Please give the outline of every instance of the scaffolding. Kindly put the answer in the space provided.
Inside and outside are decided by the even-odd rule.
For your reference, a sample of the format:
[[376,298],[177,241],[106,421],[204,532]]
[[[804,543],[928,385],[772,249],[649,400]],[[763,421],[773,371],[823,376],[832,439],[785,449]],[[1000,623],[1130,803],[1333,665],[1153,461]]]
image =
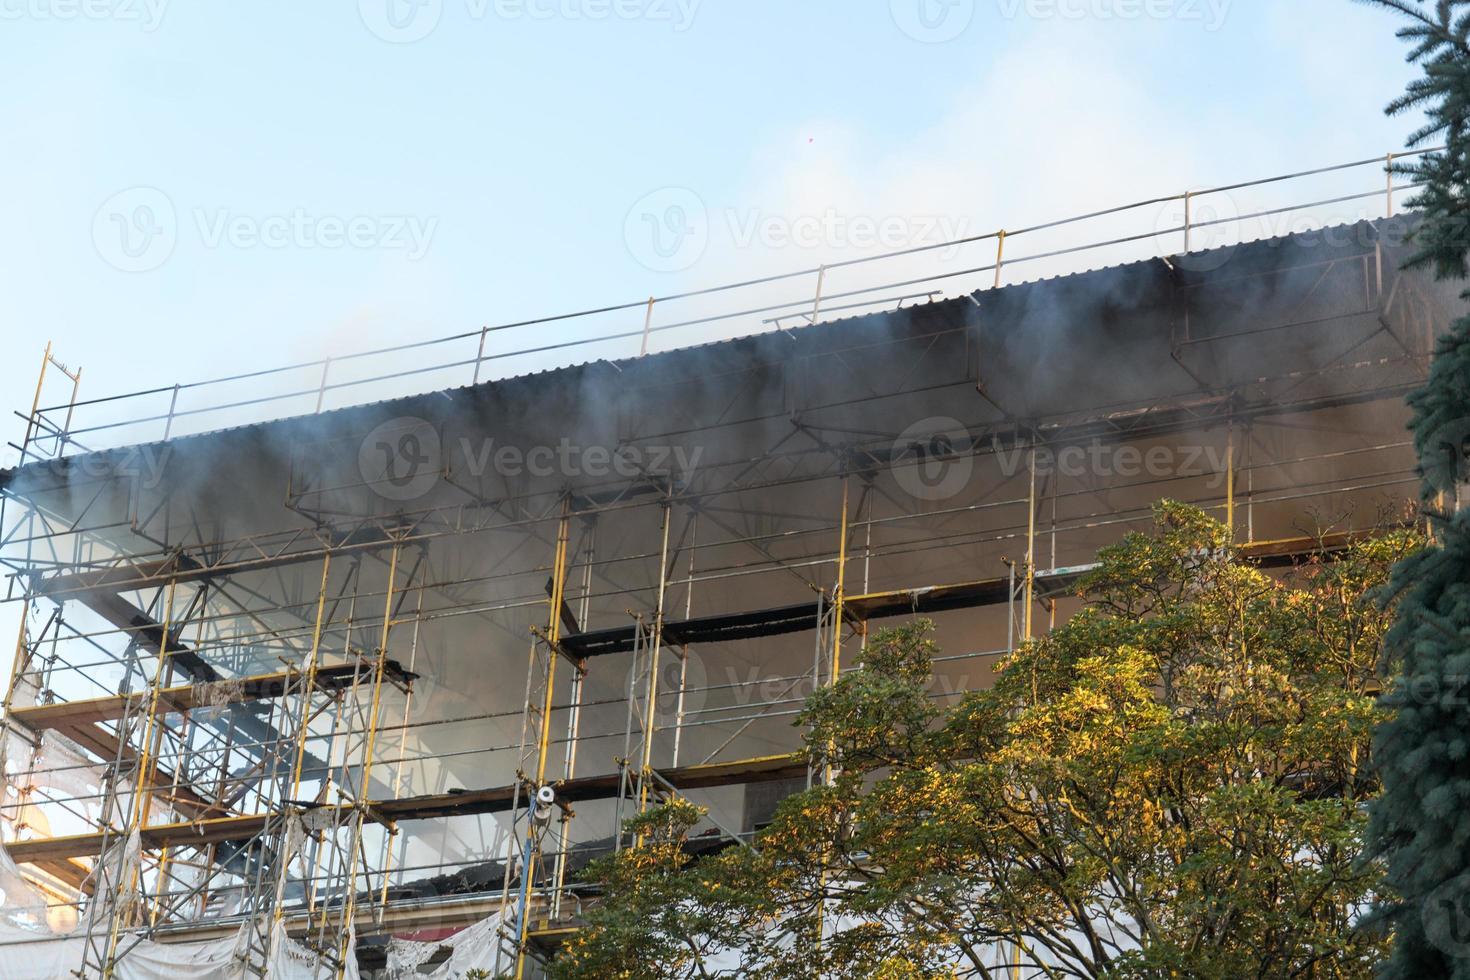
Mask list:
[[[1415,478],[1400,399],[1424,377],[1434,338],[1460,309],[1458,298],[1399,266],[1402,245],[1369,221],[1329,241],[1298,234],[1235,247],[1218,265],[1164,258],[828,322],[843,297],[824,270],[805,326],[699,348],[481,382],[484,331],[471,387],[189,437],[178,435],[180,385],[170,388],[161,478],[119,465],[130,452],[87,452],[75,383],[65,413],[33,408],[17,468],[3,474],[4,550],[12,597],[26,609],[5,704],[5,849],[61,916],[75,915],[82,977],[110,977],[140,944],[240,939],[241,959],[263,977],[280,942],[296,943],[321,977],[354,974],[370,937],[442,937],[477,920],[494,924],[495,970],[534,976],[596,898],[579,873],[589,859],[632,845],[622,820],[677,793],[708,807],[702,842],[738,847],[769,817],[769,800],[833,774],[808,770],[791,726],[805,695],[860,665],[873,627],[922,614],[940,625],[939,700],[987,683],[995,661],[1076,609],[1075,587],[1098,548],[1148,523],[1151,502],[1166,495],[1205,507],[1232,527],[1244,555],[1270,569],[1348,546],[1412,494]],[[530,461],[574,444],[546,473]]]

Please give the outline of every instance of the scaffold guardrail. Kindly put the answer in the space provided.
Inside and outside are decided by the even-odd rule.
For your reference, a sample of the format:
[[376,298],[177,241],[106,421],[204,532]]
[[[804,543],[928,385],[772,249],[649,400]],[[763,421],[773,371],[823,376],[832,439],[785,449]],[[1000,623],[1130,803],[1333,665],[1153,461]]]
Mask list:
[[[1396,203],[1421,185],[1411,181],[1394,182],[1406,161],[1442,149],[1430,147],[1145,199],[1014,229],[1004,229],[708,287],[482,327],[453,334],[196,381],[85,399],[77,397],[16,413],[26,424],[22,443],[10,443],[23,463],[266,421],[592,361],[648,354],[655,338],[670,337],[678,347],[815,324],[836,313],[855,315],[909,302],[1005,286],[1007,271],[1024,270],[1033,278],[1083,271],[1082,256],[1124,261],[1189,254],[1261,238],[1394,215]],[[1310,180],[1321,191],[1264,207],[1246,196],[1281,186],[1295,192]],[[1386,175],[1374,189],[1326,188],[1337,177],[1351,180],[1372,167]],[[529,336],[545,338],[548,328],[564,335],[518,345],[505,339]],[[1016,254],[1017,239],[1038,242],[1037,250]],[[862,276],[860,282],[840,283],[842,273]],[[1113,231],[1097,238],[1083,227]]]

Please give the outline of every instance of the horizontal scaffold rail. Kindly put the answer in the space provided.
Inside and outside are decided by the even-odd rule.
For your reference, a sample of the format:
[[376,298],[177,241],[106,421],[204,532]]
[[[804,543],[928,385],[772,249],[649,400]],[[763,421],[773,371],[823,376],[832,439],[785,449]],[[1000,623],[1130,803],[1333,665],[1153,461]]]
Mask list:
[[[866,621],[1002,604],[1008,601],[1013,583],[1007,578],[993,578],[971,582],[884,591],[850,596],[844,599],[844,614],[852,621]],[[666,622],[662,628],[665,639],[676,644],[712,643],[772,636],[817,629],[819,613],[813,602],[737,613]],[[1242,557],[1265,567],[1283,566],[1310,555],[1338,551],[1370,535],[1366,532],[1336,532],[1317,537],[1305,537],[1255,542],[1240,546]],[[579,658],[628,653],[634,649],[636,626],[626,626],[563,637],[561,646],[569,655]],[[1056,595],[1068,591],[1092,566],[1038,570],[1034,583],[1039,595]]]
[[[391,822],[505,812],[511,810],[517,798],[517,785],[487,789],[436,794],[363,804],[378,819]],[[661,771],[661,776],[677,789],[686,790],[777,781],[803,777],[808,773],[807,761],[796,755],[779,755],[731,762],[696,765]],[[251,814],[159,825],[140,830],[142,847],[152,850],[250,839],[261,832],[271,814]],[[15,842],[5,846],[15,862],[40,865],[98,854],[104,841],[101,832]],[[566,804],[615,798],[622,775],[615,773],[600,776],[582,777],[556,784],[559,800]]]
[[[96,724],[122,718],[130,709],[147,703],[151,694],[146,691],[81,700],[12,708],[9,718],[33,731],[56,730],[75,739],[78,731]],[[299,676],[299,672],[285,671],[246,677],[211,685],[179,685],[161,689],[158,694],[160,710],[167,712],[181,712],[280,697]],[[315,677],[316,688],[324,692],[331,692],[352,686],[362,668],[355,663],[318,666]],[[415,677],[390,660],[386,666],[386,676],[404,685]]]

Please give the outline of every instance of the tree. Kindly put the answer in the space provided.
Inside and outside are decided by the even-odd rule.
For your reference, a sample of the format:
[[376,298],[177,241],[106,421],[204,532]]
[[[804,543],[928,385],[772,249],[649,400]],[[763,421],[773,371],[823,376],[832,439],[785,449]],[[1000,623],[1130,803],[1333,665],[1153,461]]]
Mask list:
[[[1158,507],[1154,534],[1134,534],[1099,554],[1099,567],[1082,585],[1089,603],[1073,620],[1004,661],[994,686],[942,707],[929,694],[934,645],[922,620],[872,636],[861,667],[809,698],[800,718],[809,763],[833,771],[831,782],[787,799],[754,844],[691,863],[667,852],[644,871],[618,879],[637,859],[598,872],[605,896],[557,975],[564,978],[632,975],[594,969],[608,950],[665,948],[694,925],[707,955],[696,971],[644,959],[641,977],[998,977],[1010,975],[1095,978],[1287,976],[1366,977],[1384,954],[1385,937],[1355,927],[1378,882],[1379,867],[1357,861],[1365,822],[1363,804],[1376,790],[1365,751],[1377,720],[1375,667],[1390,613],[1372,598],[1394,562],[1416,546],[1412,533],[1397,531],[1304,566],[1281,582],[1242,560],[1224,527],[1193,508],[1167,503]],[[637,914],[631,939],[622,916],[675,878],[676,925]]]
[[576,937],[550,971],[553,977],[597,977],[606,980],[682,980],[722,975],[710,965],[713,955],[732,944],[729,939],[721,942],[721,935],[751,924],[739,916],[728,914],[715,886],[687,872],[692,859],[686,851],[690,830],[699,823],[704,811],[687,801],[677,798],[651,808],[627,821],[626,828],[638,842],[592,864],[586,873],[615,901],[598,902],[588,917],[589,927]]
[[[1395,713],[1380,727],[1373,750],[1385,788],[1372,809],[1369,854],[1386,860],[1389,892],[1377,905],[1377,914],[1396,936],[1392,958],[1381,975],[1386,978],[1470,977],[1470,779],[1466,779],[1470,737],[1465,698],[1470,672],[1470,508],[1451,513],[1470,429],[1470,318],[1462,318],[1438,342],[1426,385],[1410,397],[1413,436],[1420,463],[1424,512],[1432,529],[1433,545],[1400,565],[1391,584],[1400,612],[1387,641],[1386,668],[1401,678],[1385,701]],[[1403,15],[1399,36],[1412,44],[1408,60],[1424,70],[1388,108],[1389,114],[1423,111],[1426,121],[1410,140],[1415,147],[1439,140],[1445,146],[1397,169],[1424,185],[1411,204],[1420,214],[1410,266],[1428,266],[1443,279],[1465,279],[1470,215],[1470,2],[1444,0],[1429,6],[1405,0],[1367,0]]]

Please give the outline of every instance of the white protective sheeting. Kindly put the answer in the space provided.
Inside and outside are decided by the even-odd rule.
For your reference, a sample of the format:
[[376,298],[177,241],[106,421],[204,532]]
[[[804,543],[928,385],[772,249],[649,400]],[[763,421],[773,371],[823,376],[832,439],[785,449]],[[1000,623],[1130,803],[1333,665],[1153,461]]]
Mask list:
[[0,889],[4,894],[0,901],[0,980],[59,980],[81,964],[80,940],[55,938],[47,923],[45,897],[25,880],[5,849],[0,846]]
[[[0,848],[0,959],[0,980],[64,980],[81,967],[87,941],[80,935],[56,936],[49,930],[46,918],[47,902],[41,893],[25,881],[4,846]],[[248,924],[229,939],[200,943],[163,943],[123,936],[118,947],[123,951],[114,974],[119,980],[255,980],[245,963],[249,937]],[[283,980],[326,980],[335,976],[335,970],[319,963],[315,954],[289,938],[280,923],[271,930],[267,977]],[[345,980],[358,980],[355,942],[349,944]],[[123,862],[125,866],[133,857],[134,847],[129,847]]]
[[47,903],[43,895],[25,880],[5,849],[0,846],[0,899],[0,943],[13,938],[32,938],[50,936],[50,931],[46,917]]
[[[126,935],[119,943],[120,955],[113,976],[122,980],[257,980],[246,964],[247,930],[244,926],[233,938],[205,943],[168,944],[144,940],[135,942]],[[38,941],[33,937],[15,937],[20,941],[0,947],[0,980],[64,980],[81,967],[86,942],[81,937]],[[267,977],[282,980],[329,980],[337,975],[330,965],[320,964],[313,954],[287,937],[280,927],[273,930]],[[359,980],[354,948],[348,957],[345,980]]]
[[[439,942],[417,942],[394,939],[388,948],[387,971],[390,978],[421,978],[425,980],[450,980],[466,976],[470,970],[484,970],[494,975],[497,967],[504,969],[509,965],[508,960],[496,963],[496,950],[501,941],[499,932],[503,915],[496,913]],[[423,965],[441,949],[447,947],[453,951],[448,959],[427,969]]]
[[[187,980],[253,980],[255,975],[246,968],[249,928],[244,925],[232,939],[200,944],[168,944],[144,941],[131,949],[119,960],[115,975],[120,980],[164,980],[169,977]],[[324,980],[335,977],[335,971],[304,947],[288,938],[282,926],[272,928],[267,977],[282,980]],[[358,980],[355,949],[350,945],[345,976],[348,980]],[[0,980],[8,979],[0,967]]]
[[74,801],[74,807],[82,811],[89,820],[95,820],[100,813],[102,798],[102,766],[93,763],[84,750],[72,740],[54,731],[47,731],[42,734],[40,748],[34,757],[32,786],[46,791],[52,799]]

